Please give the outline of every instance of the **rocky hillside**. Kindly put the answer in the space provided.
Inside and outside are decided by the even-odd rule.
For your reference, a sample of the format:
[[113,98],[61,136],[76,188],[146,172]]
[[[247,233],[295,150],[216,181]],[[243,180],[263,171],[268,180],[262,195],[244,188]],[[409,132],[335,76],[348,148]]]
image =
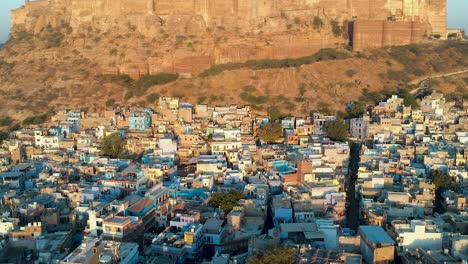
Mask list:
[[[467,65],[465,45],[438,42],[399,48],[367,50],[373,48],[427,41],[427,37],[443,39],[446,34],[446,0],[421,1],[381,0],[273,0],[269,1],[235,0],[229,1],[207,0],[36,0],[26,2],[25,6],[12,11],[12,37],[0,50],[0,129],[5,129],[28,118],[26,123],[37,123],[55,109],[72,108],[98,110],[118,104],[152,105],[159,96],[168,95],[178,96],[189,102],[219,104],[234,103],[251,105],[258,111],[278,115],[291,113],[304,114],[314,108],[329,111],[341,110],[347,101],[361,99],[378,100],[383,89],[388,94],[412,79],[429,74],[461,69]],[[458,79],[443,87],[461,91]],[[350,44],[355,44],[353,54]]]
[[311,55],[323,48],[335,48],[347,45],[353,41],[357,50],[373,47],[418,43],[426,36],[446,37],[446,0],[423,1],[419,0],[272,0],[265,1],[245,0],[108,0],[27,0],[26,5],[12,12],[12,35],[18,38],[31,35],[51,41],[45,47],[59,45],[78,52],[96,63],[95,70],[105,73],[127,74],[134,78],[147,74],[166,72],[177,73],[189,78],[216,64],[245,62],[249,60],[294,58]]
[[[245,63],[233,63],[217,65],[192,78],[171,74],[147,75],[139,80],[134,80],[125,75],[114,75],[104,74],[98,70],[100,64],[107,60],[111,63],[126,56],[125,52],[138,54],[143,57],[145,52],[145,39],[139,39],[137,33],[115,39],[96,34],[89,38],[93,45],[70,48],[62,43],[69,40],[66,26],[59,31],[45,30],[36,35],[24,34],[11,39],[0,51],[0,116],[12,118],[13,124],[26,118],[46,113],[54,109],[75,108],[98,110],[118,104],[152,105],[158,96],[178,96],[189,102],[196,103],[224,104],[229,103],[250,104],[259,112],[305,114],[315,108],[332,111],[342,110],[345,103],[352,100],[377,100],[400,87],[407,88],[410,80],[435,73],[449,72],[468,68],[468,47],[466,43],[450,42],[438,42],[372,50],[361,53],[353,53],[344,49],[325,49],[316,54],[295,59],[250,61]],[[466,78],[456,76],[445,79],[439,79],[437,88],[450,93],[465,94]],[[101,53],[113,45],[126,48],[107,54]]]

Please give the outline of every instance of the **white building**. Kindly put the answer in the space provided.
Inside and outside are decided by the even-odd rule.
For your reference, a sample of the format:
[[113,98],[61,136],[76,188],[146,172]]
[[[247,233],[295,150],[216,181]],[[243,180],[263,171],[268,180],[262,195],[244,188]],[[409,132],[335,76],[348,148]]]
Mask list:
[[366,139],[368,136],[368,129],[369,121],[368,119],[360,118],[354,118],[350,120],[350,131],[351,137],[359,139]]
[[46,135],[41,132],[43,131],[35,131],[35,135],[34,133],[35,139],[35,146],[37,147],[41,147],[45,149],[58,149],[59,147],[59,142],[61,138],[58,137],[60,136],[54,135]]
[[411,220],[408,224],[408,222],[395,221],[391,224],[395,227],[395,233],[397,240],[398,244],[404,252],[407,249],[415,250],[417,248],[423,248],[426,250],[442,250],[442,240],[443,234],[438,230],[433,222],[429,220]]
[[[97,263],[108,264],[115,263],[116,258],[119,264],[135,264],[139,261],[138,244],[136,243],[107,241],[101,241],[96,238],[89,238],[81,242],[83,243],[60,262],[61,264],[72,263],[76,264],[81,263]],[[118,252],[116,257],[114,252]]]
[[5,236],[6,236],[12,231],[16,230],[18,226],[19,222],[19,219],[15,218],[2,218],[0,221],[0,235]]
[[336,250],[338,246],[338,228],[339,226],[334,224],[332,220],[317,219],[316,222],[318,231],[319,231],[323,232],[324,236],[324,240],[325,248],[328,250]]

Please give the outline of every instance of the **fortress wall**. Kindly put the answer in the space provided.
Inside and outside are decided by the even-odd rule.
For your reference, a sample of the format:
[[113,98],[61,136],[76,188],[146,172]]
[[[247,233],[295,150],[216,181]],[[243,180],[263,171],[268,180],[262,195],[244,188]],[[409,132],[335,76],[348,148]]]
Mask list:
[[[276,2],[276,6],[280,8],[282,10],[286,11],[302,9],[306,9],[307,7],[306,2],[303,0],[275,0],[271,2]],[[257,2],[261,2],[263,1],[259,1]]]
[[446,0],[434,0],[425,3],[427,4],[426,9],[425,7],[426,12],[425,17],[427,22],[431,25],[432,30],[432,34],[440,34],[443,38],[446,34],[447,30],[447,11]]
[[312,16],[317,15],[326,19],[336,19],[341,22],[346,20],[351,21],[354,17],[360,20],[385,20],[390,16],[395,15],[399,20],[410,21],[420,21],[432,25],[428,29],[436,34],[446,35],[446,0],[308,0],[183,0],[41,0],[26,3],[26,11],[22,8],[12,11],[12,19],[13,25],[23,24],[29,22],[24,16],[33,16],[35,11],[42,8],[47,8],[51,17],[55,11],[64,13],[72,17],[64,19],[75,21],[74,26],[78,26],[80,22],[104,19],[108,17],[119,18],[124,15],[133,15],[137,14],[146,15],[155,13],[162,16],[173,15],[199,15],[203,17],[207,25],[223,26],[228,27],[240,26],[246,31],[253,19],[258,22],[285,13],[291,16]]
[[122,5],[120,1],[110,0],[104,0],[103,6],[104,4],[105,8],[102,12],[105,16],[120,15],[120,12],[122,8]]
[[421,12],[421,0],[403,0],[403,14],[404,12],[405,16],[414,17],[419,17]]
[[353,49],[356,51],[361,51],[367,48],[376,48],[382,46],[383,32],[383,21],[363,20],[355,20],[353,26]]
[[24,31],[25,30],[33,32],[35,29],[36,22],[40,16],[46,15],[49,10],[50,4],[50,0],[42,0],[36,1],[26,2],[24,6],[11,11],[11,24],[14,31],[15,27],[20,25],[24,27]]
[[209,0],[195,0],[194,6],[194,13],[202,16],[206,24],[206,21],[209,21],[210,17],[209,12]]
[[425,33],[422,23],[415,21],[413,21],[411,27],[412,27],[411,42],[412,43],[418,43],[422,41]]
[[94,17],[98,14],[100,15],[104,13],[104,10],[101,2],[97,0],[83,0],[79,1],[72,1],[70,8],[71,10],[71,16],[70,23],[73,28],[79,27],[79,24],[92,22]]
[[[267,1],[257,0],[253,1],[245,0],[238,0],[240,13],[238,14],[240,18],[252,18],[265,17],[278,16],[280,12],[276,9],[276,5],[275,1]],[[250,8],[254,11],[253,15],[247,16],[244,17],[244,13],[243,10],[241,3],[246,3],[246,2],[252,6]]]
[[72,19],[79,19],[80,16],[89,17],[103,17],[107,16],[112,17],[117,17],[126,15],[130,15],[139,14],[144,15],[149,13],[152,6],[151,5],[152,1],[146,0],[71,0],[70,6],[63,6],[63,4],[57,4],[55,8],[67,8],[71,10],[72,15]]
[[209,27],[221,26],[225,27],[229,25],[236,25],[237,21],[237,13],[238,11],[236,7],[237,0],[226,0],[222,1],[210,0],[208,3],[209,20],[206,21]]
[[15,26],[24,25],[25,25],[27,17],[27,11],[25,6],[22,6],[22,7],[15,9],[11,11],[11,23],[13,30]]
[[121,2],[121,6],[120,13],[124,15],[135,14],[147,14],[149,11],[148,0],[120,0]]
[[160,15],[168,15],[189,14],[194,14],[195,8],[195,0],[156,0],[155,3],[155,9],[157,14]]
[[44,7],[45,7],[49,6],[50,2],[49,0],[41,0],[37,1],[33,1],[27,2],[25,4],[26,8],[31,10],[35,8]]
[[377,48],[396,45],[404,45],[421,41],[424,33],[422,29],[422,25],[420,22],[402,21],[359,20],[358,20],[354,21],[353,30],[353,49],[356,51],[361,51],[370,48]]
[[388,3],[392,3],[393,0],[388,1],[386,0],[350,0],[348,4],[349,4],[349,13],[348,17],[357,17],[357,19],[370,19],[368,20],[382,19],[385,17],[389,16],[390,12],[388,9]]
[[[231,34],[227,41],[214,45],[214,39],[207,39],[204,45],[196,52],[179,47],[172,53],[160,58],[150,58],[142,64],[124,65],[118,69],[136,76],[147,72],[154,73],[163,71],[187,74],[196,74],[214,64],[245,61],[255,59],[278,59],[307,56],[323,48],[335,47],[335,43],[345,43],[345,39],[332,37],[329,27],[329,20],[336,20],[341,24],[345,21],[353,21],[353,48],[358,51],[368,48],[376,48],[388,45],[400,45],[421,41],[425,32],[446,35],[446,0],[43,0],[27,3],[25,6],[12,11],[12,26],[24,25],[26,30],[37,32],[48,23],[54,25],[62,20],[69,21],[74,29],[91,22],[97,29],[108,30],[117,24],[124,25],[128,21],[136,25],[145,35],[150,36],[158,31],[150,30],[144,31],[147,24],[159,20],[158,15],[166,22],[166,26],[173,29],[174,34],[190,34],[204,36],[206,26],[211,28],[222,27]],[[285,15],[290,19],[297,17],[311,22],[315,14],[323,19],[326,27],[320,32],[306,30],[299,32],[285,32],[286,21],[279,17]],[[261,29],[268,38],[268,44],[261,38],[244,33],[256,33]],[[397,21],[386,21],[391,15],[396,16]],[[256,26],[264,24],[263,29]],[[250,35],[246,41],[245,35]]]
[[[386,10],[388,10],[388,16],[393,15],[398,16],[402,16],[404,12],[405,6],[404,8],[405,4],[404,1],[407,1],[405,0],[391,0],[387,2],[386,6]],[[415,0],[417,1],[419,0]]]
[[394,45],[403,45],[411,43],[412,37],[412,22],[401,21],[395,22],[397,21],[383,21],[382,47]]

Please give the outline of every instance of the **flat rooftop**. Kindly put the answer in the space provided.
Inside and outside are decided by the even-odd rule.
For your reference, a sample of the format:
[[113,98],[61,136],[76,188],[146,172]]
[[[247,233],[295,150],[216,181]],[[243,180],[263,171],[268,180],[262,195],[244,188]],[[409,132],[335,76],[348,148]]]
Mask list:
[[359,229],[361,233],[367,237],[371,243],[390,244],[395,244],[395,242],[382,227],[378,226],[372,226],[366,225],[368,226],[360,226]]
[[104,222],[110,224],[126,224],[131,222],[131,219],[127,217],[117,216],[111,216],[113,217],[109,217],[105,219],[104,218]]

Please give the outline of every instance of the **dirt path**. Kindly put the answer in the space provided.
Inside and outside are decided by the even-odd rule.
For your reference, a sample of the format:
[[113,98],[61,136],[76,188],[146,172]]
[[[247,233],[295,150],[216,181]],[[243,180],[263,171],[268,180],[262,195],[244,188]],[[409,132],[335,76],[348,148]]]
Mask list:
[[444,73],[436,75],[431,75],[418,78],[411,81],[410,84],[417,84],[426,79],[439,78],[446,77],[450,76],[455,75],[466,73],[468,73],[468,69],[464,69],[466,70],[462,70],[454,72]]
[[[436,75],[431,75],[418,78],[411,81],[410,84],[419,84],[423,84],[424,81],[431,79],[447,77],[460,74],[468,73],[468,69],[464,69],[466,70],[462,70],[454,72],[444,73]],[[421,85],[418,86],[418,87],[412,90],[411,91],[412,94],[415,94],[418,90],[422,88]]]

